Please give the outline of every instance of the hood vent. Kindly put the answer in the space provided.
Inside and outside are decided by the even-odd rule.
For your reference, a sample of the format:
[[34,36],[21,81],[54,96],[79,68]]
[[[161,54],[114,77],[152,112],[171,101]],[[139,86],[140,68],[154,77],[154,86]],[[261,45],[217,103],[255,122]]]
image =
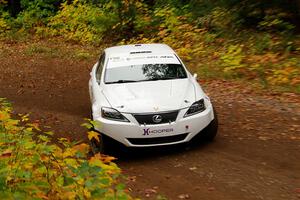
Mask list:
[[152,51],[133,51],[135,52],[130,52],[130,54],[141,54],[148,53],[152,53]]

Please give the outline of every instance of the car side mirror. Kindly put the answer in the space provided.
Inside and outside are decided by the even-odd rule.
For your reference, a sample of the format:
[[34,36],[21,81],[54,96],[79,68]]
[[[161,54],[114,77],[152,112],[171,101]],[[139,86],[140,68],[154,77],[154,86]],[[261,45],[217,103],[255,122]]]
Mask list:
[[197,73],[194,73],[193,76],[196,81],[197,79],[197,75],[198,77]]

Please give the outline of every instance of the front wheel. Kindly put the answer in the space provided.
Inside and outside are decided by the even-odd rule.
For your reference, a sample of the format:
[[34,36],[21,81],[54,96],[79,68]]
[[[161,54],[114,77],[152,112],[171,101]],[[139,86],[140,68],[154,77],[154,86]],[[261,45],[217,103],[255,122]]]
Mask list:
[[[94,138],[93,138],[90,140],[89,141],[91,149],[91,153],[94,155],[98,153],[104,153],[104,143],[102,134],[98,132],[93,128],[91,128],[90,131],[93,131],[98,133],[98,135],[99,141]],[[93,113],[91,108],[90,113],[90,119],[93,120]]]
[[214,114],[214,118],[207,127],[203,130],[202,131],[203,138],[207,141],[213,141],[216,135],[217,135],[218,129],[218,120],[217,113],[215,109],[213,109]]
[[99,141],[94,138],[93,138],[89,141],[92,153],[92,154],[96,155],[94,154],[100,153],[104,153],[105,148],[104,147],[104,143],[102,135],[99,133],[98,135]]

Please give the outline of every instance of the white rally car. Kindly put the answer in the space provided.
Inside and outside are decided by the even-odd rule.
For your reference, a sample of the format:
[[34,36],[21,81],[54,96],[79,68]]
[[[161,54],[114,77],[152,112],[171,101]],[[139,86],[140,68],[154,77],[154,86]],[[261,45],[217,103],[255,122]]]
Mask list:
[[102,152],[105,145],[104,137],[118,141],[128,147],[142,147],[166,145],[188,142],[198,134],[202,134],[204,139],[212,140],[217,133],[218,125],[216,114],[209,98],[203,91],[197,81],[197,74],[191,75],[178,56],[170,47],[164,44],[137,44],[131,45],[117,46],[105,49],[99,60],[94,66],[91,72],[91,77],[89,83],[89,89],[92,108],[92,119],[98,123],[94,128],[99,134],[101,138],[99,142],[95,141],[91,144]]

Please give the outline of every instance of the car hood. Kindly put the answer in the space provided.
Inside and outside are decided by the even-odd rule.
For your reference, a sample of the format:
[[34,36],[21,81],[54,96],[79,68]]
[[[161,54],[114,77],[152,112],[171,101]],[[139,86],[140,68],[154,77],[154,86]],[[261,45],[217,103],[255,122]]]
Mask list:
[[121,112],[136,113],[162,112],[165,111],[176,110],[188,107],[195,101],[195,90],[192,82],[188,79],[177,79],[176,80],[172,80],[150,81],[129,83],[117,84],[112,84],[106,85],[102,92],[105,96],[113,108],[117,109]]

